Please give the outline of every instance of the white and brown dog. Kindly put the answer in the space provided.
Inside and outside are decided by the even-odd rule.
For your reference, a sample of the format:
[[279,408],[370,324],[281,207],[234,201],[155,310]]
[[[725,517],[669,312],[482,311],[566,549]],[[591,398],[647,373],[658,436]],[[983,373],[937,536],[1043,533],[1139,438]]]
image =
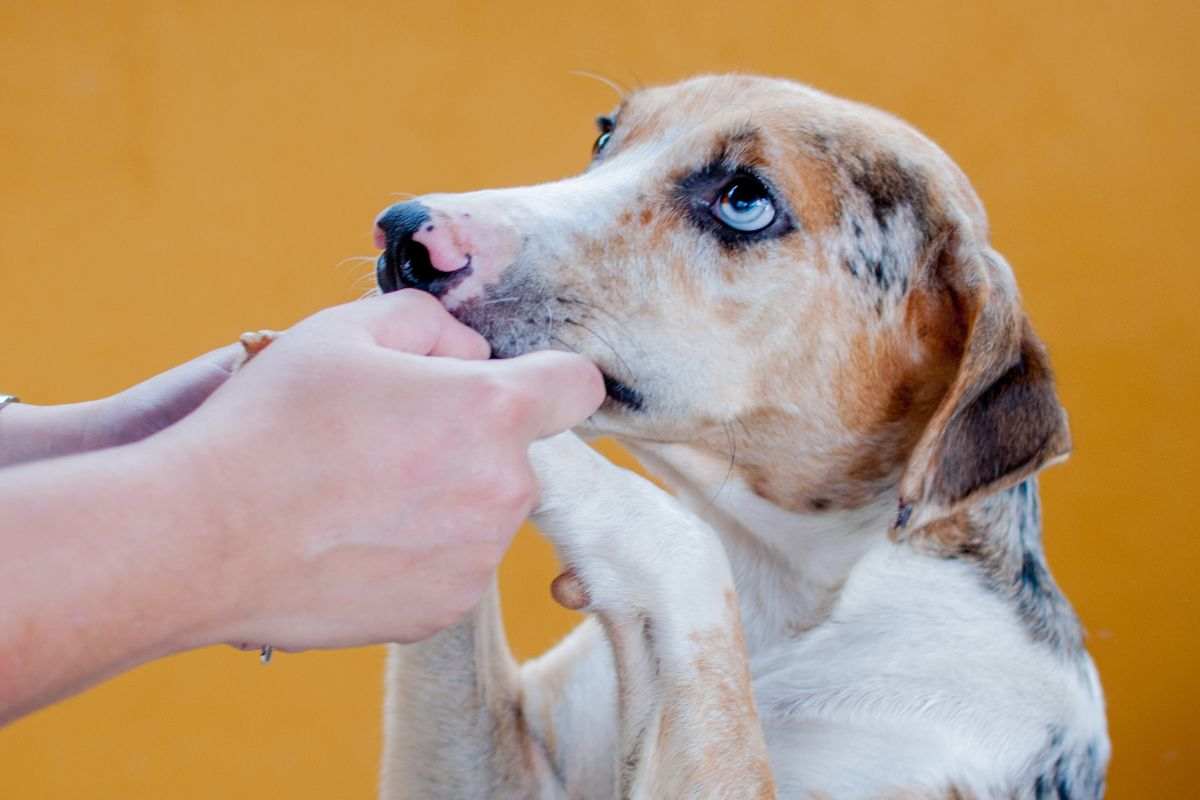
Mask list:
[[389,669],[383,795],[388,798],[972,797],[1093,798],[1102,795],[1109,751],[1101,690],[1075,616],[1049,575],[1042,555],[1036,472],[1067,454],[1070,438],[1043,348],[1022,312],[1011,270],[989,244],[986,214],[965,177],[936,145],[892,116],[783,80],[725,75],[635,92],[601,123],[591,166],[577,177],[541,186],[426,197],[387,209],[377,220],[380,288],[423,288],[487,338],[499,358],[546,347],[574,350],[591,358],[605,374],[610,398],[582,432],[616,436],[674,491],[674,496],[606,461],[571,434],[538,444],[531,453],[544,493],[535,518],[569,569],[552,587],[557,600],[591,616],[550,653],[518,667],[508,651],[494,590],[468,620],[422,644],[395,648]]

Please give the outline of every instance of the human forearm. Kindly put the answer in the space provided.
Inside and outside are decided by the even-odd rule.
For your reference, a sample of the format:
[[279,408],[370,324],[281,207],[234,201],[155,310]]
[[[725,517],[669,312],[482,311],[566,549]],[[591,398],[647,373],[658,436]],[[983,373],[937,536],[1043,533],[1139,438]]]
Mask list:
[[489,362],[487,341],[457,322],[429,295],[403,292],[323,311],[294,327],[229,381],[222,350],[116,396],[122,413],[108,419],[108,450],[0,469],[0,724],[138,663],[179,650],[216,642],[294,649],[415,641],[455,622],[475,605],[518,525],[533,505],[536,488],[527,458],[530,441],[571,427],[597,408],[604,396],[601,374],[583,359],[563,353],[541,353]]
[[189,487],[185,464],[166,463],[157,447],[147,444],[15,467],[0,472],[0,553],[0,675],[0,724],[142,662],[212,640],[206,635],[224,602],[214,560],[205,549],[214,540],[204,531],[208,523],[193,503],[181,502],[181,491]]

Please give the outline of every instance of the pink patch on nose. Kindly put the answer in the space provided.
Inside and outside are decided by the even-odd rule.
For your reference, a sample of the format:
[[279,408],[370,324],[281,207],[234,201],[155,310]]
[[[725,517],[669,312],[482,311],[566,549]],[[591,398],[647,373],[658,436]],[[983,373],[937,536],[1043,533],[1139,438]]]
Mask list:
[[427,223],[411,237],[414,241],[423,245],[428,252],[430,264],[441,272],[453,272],[471,265],[471,256],[464,249],[456,237],[452,235],[451,227],[443,221],[442,223]]
[[373,242],[376,249],[382,250],[386,248],[386,233],[378,223],[375,223],[373,231]]

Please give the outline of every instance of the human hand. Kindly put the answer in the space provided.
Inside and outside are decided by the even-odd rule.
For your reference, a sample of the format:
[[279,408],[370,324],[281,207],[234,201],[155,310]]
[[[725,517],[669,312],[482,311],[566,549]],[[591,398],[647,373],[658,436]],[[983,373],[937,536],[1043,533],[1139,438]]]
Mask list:
[[243,349],[237,344],[214,350],[114,395],[97,400],[58,405],[17,404],[7,408],[0,422],[0,466],[92,451],[139,441],[177,422],[197,407],[229,377]]
[[89,449],[126,444],[139,441],[175,423],[193,411],[229,378],[242,352],[241,345],[233,344],[207,353],[116,394],[93,403],[93,416],[89,424],[91,439]]
[[197,567],[213,577],[214,610],[188,646],[220,641],[251,647],[267,643],[285,650],[420,639],[456,621],[476,603],[517,528],[535,502],[536,484],[527,459],[531,441],[573,427],[598,407],[604,395],[600,373],[584,359],[566,353],[543,352],[503,361],[487,361],[487,342],[449,316],[432,297],[418,292],[402,292],[325,310],[296,325],[215,392],[205,405],[147,443],[161,466],[187,476],[185,502],[207,523],[196,552]]

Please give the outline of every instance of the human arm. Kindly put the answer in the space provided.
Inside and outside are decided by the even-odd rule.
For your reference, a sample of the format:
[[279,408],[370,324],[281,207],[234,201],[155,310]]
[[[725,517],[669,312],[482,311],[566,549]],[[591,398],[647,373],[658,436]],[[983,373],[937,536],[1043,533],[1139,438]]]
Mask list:
[[177,422],[196,408],[228,378],[243,349],[235,344],[214,350],[111,396],[95,400],[56,405],[14,404],[0,412],[0,468],[33,461],[113,447],[138,441]]
[[534,502],[535,483],[526,458],[529,441],[578,423],[603,399],[601,380],[593,366],[563,353],[541,353],[506,361],[474,361],[426,355],[482,358],[487,346],[426,296],[403,293],[325,311],[293,328],[180,423],[135,444],[0,471],[0,662],[0,721],[8,720],[146,660],[219,641],[291,649],[416,640],[454,621],[475,604],[515,530]]

